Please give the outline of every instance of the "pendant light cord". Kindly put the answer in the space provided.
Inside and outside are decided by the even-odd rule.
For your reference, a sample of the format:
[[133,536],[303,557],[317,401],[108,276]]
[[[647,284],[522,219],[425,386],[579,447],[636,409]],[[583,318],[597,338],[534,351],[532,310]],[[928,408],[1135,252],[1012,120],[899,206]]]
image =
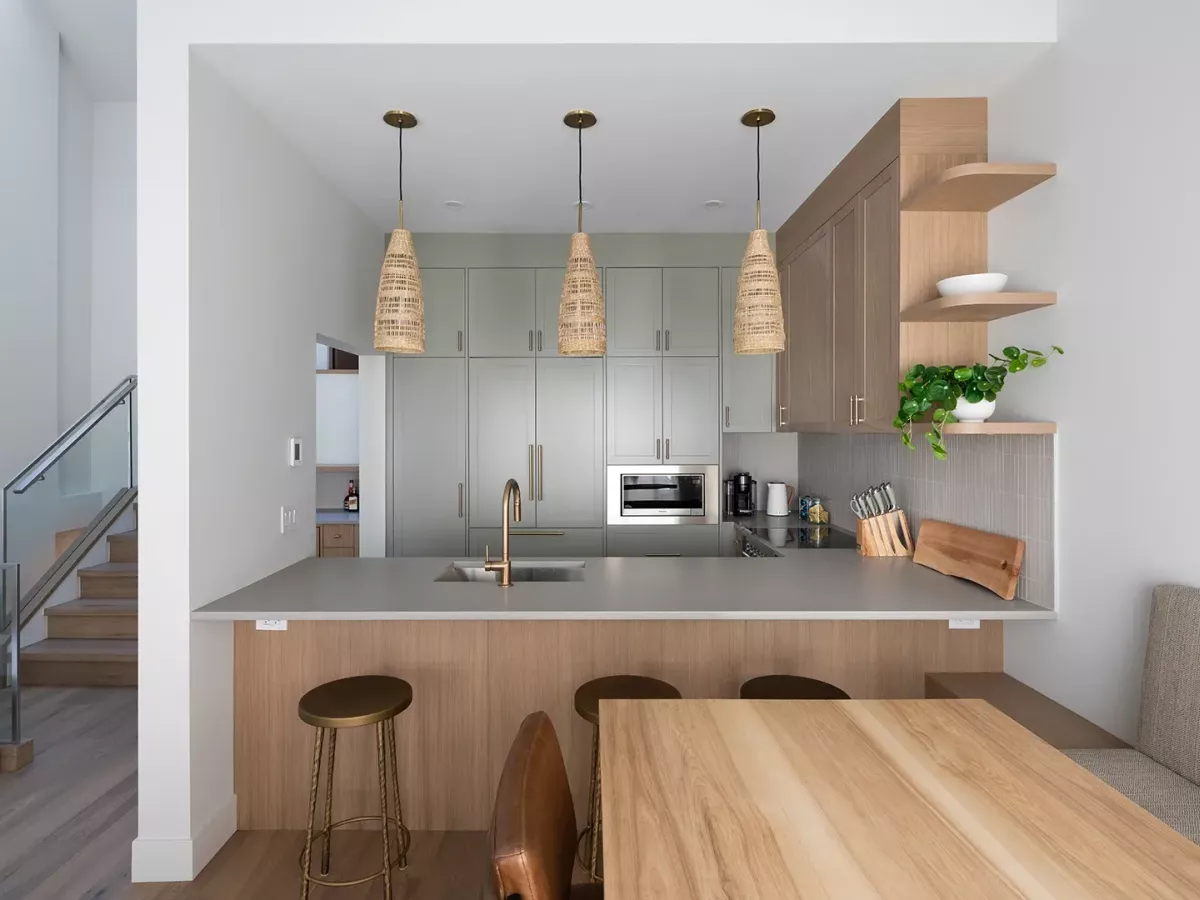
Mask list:
[[398,127],[398,184],[399,206],[399,227],[403,230],[403,134],[405,129],[402,127]]
[[755,126],[756,130],[756,229],[761,229],[761,122],[757,117]]
[[578,197],[577,220],[577,232],[582,233],[583,190],[582,171],[582,137],[583,129],[578,127]]

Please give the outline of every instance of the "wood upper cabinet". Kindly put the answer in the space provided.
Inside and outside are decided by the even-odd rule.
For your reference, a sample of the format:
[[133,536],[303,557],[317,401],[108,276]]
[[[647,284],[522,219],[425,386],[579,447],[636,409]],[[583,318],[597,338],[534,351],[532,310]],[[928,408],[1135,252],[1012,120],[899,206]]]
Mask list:
[[612,357],[647,357],[660,354],[662,346],[663,314],[663,270],[659,268],[607,268],[605,272],[606,284],[607,356]]
[[720,281],[718,268],[665,268],[662,273],[662,322],[663,328],[662,349],[665,356],[698,357],[717,357],[720,352]]
[[862,273],[863,367],[862,402],[859,415],[859,427],[877,431],[890,431],[898,408],[897,383],[900,369],[899,286],[900,216],[899,160],[881,174],[859,195],[863,258]]
[[453,269],[425,268],[420,271],[424,298],[426,345],[425,353],[413,356],[438,357],[461,357],[465,355],[466,328],[466,269]]
[[788,424],[791,411],[790,372],[793,336],[791,310],[790,271],[790,261],[781,260],[778,264],[785,335],[785,350],[776,356],[775,381],[775,405],[773,417],[773,425],[776,431],[795,431]]
[[864,375],[863,256],[861,218],[861,199],[856,197],[835,216],[831,223],[833,262],[833,415],[829,425],[838,429],[855,425],[859,417],[862,400]]
[[535,353],[536,287],[536,270],[516,268],[481,268],[468,271],[468,300],[469,348],[471,357],[532,357]]
[[833,271],[833,238],[831,225],[827,224],[815,234],[786,262],[787,272],[785,281],[788,292],[785,305],[788,310],[787,334],[789,347],[787,398],[789,403],[783,413],[784,431],[828,430],[833,420]]

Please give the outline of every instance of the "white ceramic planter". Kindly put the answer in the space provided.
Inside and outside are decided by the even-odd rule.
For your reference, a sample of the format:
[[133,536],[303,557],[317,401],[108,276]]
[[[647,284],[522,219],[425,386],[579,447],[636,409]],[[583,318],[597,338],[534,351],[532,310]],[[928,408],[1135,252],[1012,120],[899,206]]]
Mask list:
[[985,399],[975,403],[971,403],[960,397],[952,413],[961,422],[972,422],[976,423],[986,421],[994,414],[996,407],[996,402]]

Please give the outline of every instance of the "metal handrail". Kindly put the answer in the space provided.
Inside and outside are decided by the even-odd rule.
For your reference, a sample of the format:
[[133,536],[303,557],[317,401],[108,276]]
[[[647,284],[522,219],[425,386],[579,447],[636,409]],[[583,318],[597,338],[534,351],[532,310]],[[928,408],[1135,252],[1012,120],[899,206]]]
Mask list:
[[32,462],[0,491],[0,564],[7,563],[7,495],[10,490],[15,494],[23,494],[35,483],[44,479],[46,473],[74,446],[85,437],[117,407],[123,405],[128,405],[127,427],[128,433],[128,465],[129,487],[134,485],[133,426],[133,416],[132,403],[128,400],[138,385],[137,375],[130,375],[123,379],[103,398],[60,435]]

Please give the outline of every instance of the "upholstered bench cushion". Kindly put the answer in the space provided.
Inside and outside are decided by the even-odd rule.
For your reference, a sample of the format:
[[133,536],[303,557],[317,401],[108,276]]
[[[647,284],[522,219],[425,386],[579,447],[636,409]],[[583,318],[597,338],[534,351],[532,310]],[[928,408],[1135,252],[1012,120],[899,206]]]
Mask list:
[[1200,843],[1200,787],[1136,750],[1085,750],[1063,750],[1066,755],[1137,804],[1192,841]]

